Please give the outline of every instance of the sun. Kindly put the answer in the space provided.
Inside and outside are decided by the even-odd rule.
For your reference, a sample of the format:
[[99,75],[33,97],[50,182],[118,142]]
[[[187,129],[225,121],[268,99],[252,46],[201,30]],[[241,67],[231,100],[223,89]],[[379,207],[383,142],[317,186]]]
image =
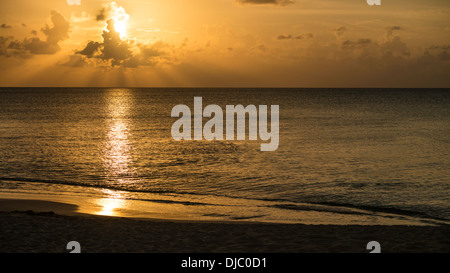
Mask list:
[[115,29],[119,34],[121,39],[126,39],[127,35],[127,29],[126,22],[124,21],[115,21],[115,26],[114,24]]
[[119,6],[114,2],[112,3],[111,4],[111,13],[110,17],[114,20],[114,26],[115,30],[119,33],[120,37],[122,40],[127,38],[127,26],[130,16],[126,13],[124,8]]

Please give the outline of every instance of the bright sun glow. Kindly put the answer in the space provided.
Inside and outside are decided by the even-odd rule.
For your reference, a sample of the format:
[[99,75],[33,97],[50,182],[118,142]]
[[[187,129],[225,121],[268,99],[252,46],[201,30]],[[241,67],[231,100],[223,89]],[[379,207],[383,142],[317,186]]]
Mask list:
[[95,203],[99,206],[99,210],[95,213],[99,215],[110,216],[119,216],[121,215],[120,210],[125,208],[129,205],[128,204],[127,200],[122,199],[123,197],[121,193],[117,191],[107,190],[109,189],[104,189],[100,191],[102,191],[106,197],[98,199]]
[[122,39],[126,39],[127,37],[127,25],[130,16],[125,12],[124,8],[119,6],[115,3],[113,2],[110,7],[111,9],[111,17],[115,22],[114,27],[115,25],[115,30],[120,34],[120,38]]
[[98,212],[99,215],[108,216],[118,216],[120,213],[115,210],[120,209],[125,206],[126,202],[125,200],[109,198],[107,198],[102,199],[98,199],[97,204],[101,207],[101,211]]

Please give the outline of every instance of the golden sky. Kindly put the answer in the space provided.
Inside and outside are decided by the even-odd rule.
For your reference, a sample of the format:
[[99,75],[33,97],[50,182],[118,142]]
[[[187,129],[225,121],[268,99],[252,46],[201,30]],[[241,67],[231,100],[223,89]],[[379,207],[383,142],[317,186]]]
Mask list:
[[382,0],[382,6],[370,6],[362,0],[124,0],[0,0],[0,86],[159,87],[450,87],[450,0]]

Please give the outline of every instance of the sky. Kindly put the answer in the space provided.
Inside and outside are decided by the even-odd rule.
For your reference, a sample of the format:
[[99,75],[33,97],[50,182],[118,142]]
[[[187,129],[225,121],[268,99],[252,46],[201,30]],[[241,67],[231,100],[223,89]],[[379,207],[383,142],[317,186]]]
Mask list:
[[0,86],[5,87],[407,87],[450,87],[450,0],[381,0],[381,6],[369,6],[366,0],[186,0],[41,0],[0,0]]

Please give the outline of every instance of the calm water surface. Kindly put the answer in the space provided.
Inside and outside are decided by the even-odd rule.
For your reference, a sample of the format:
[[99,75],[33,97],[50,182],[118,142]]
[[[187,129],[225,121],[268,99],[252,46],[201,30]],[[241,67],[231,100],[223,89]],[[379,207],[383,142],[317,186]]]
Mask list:
[[[134,199],[203,207],[203,215],[218,216],[239,219],[239,213],[230,210],[226,213],[209,212],[205,207],[224,206],[232,199],[241,204],[252,204],[243,218],[263,218],[268,215],[281,219],[302,211],[337,213],[343,217],[355,213],[393,213],[399,217],[408,216],[450,220],[450,90],[407,90],[385,89],[380,90],[346,89],[58,89],[14,89],[2,88],[0,92],[0,192],[54,192],[68,190],[68,186],[82,186],[80,192],[99,191],[128,199]],[[260,152],[261,141],[174,141],[169,130],[176,119],[170,117],[172,108],[178,104],[186,104],[193,110],[194,95],[203,97],[203,105],[218,104],[225,109],[225,105],[280,105],[280,146],[276,152]],[[272,213],[275,208],[281,213]]]

